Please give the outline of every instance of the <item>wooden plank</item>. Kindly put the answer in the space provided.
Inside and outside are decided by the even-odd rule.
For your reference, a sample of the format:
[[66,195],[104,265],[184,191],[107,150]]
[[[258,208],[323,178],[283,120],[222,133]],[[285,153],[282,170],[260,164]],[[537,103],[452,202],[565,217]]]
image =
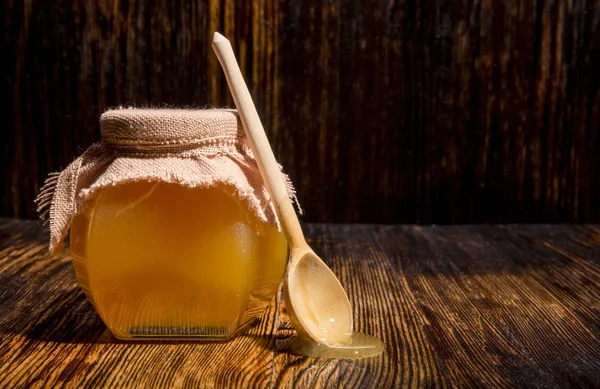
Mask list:
[[[412,269],[408,282],[421,302],[419,306],[427,318],[427,332],[441,354],[444,368],[456,373],[457,382],[488,386],[566,387],[577,381],[584,386],[592,386],[600,370],[600,348],[599,333],[590,325],[576,316],[575,310],[585,309],[588,301],[576,298],[569,301],[560,296],[562,276],[567,276],[567,283],[577,287],[584,281],[575,272],[589,266],[596,274],[590,274],[592,290],[598,288],[598,267],[584,260],[580,263],[567,265],[565,257],[547,252],[543,255],[532,255],[522,241],[520,228],[460,227],[439,228],[428,228],[425,234],[418,230],[410,231],[406,245],[397,239],[384,239],[391,249],[411,250],[414,255],[399,255],[402,265]],[[532,235],[543,239],[543,227],[535,227]],[[596,311],[591,320],[597,323],[600,319]],[[535,243],[534,248],[544,247]],[[596,294],[595,305],[600,294]]]
[[378,387],[461,387],[465,386],[546,388],[559,387],[594,387],[600,379],[600,226],[527,225],[523,226],[403,226],[306,224],[307,235],[316,252],[328,262],[346,288],[354,308],[356,329],[383,338],[386,352],[380,357],[357,361],[315,359],[291,355],[286,348],[294,333],[279,295],[247,334],[227,343],[164,342],[127,343],[114,339],[78,289],[68,258],[45,254],[46,234],[37,222],[0,219],[0,386],[83,387]]
[[1,63],[4,129],[0,134],[0,216],[36,217],[32,202],[48,172],[62,169],[99,137],[98,118],[105,109],[122,105],[200,107],[233,105],[209,40],[216,29],[231,39],[275,153],[295,183],[308,221],[410,223],[600,222],[600,157],[600,87],[598,74],[600,53],[600,8],[597,0],[523,0],[517,3],[506,0],[333,0],[314,2],[283,0],[240,1],[226,0],[167,1],[61,0],[2,1],[2,52],[11,53]]

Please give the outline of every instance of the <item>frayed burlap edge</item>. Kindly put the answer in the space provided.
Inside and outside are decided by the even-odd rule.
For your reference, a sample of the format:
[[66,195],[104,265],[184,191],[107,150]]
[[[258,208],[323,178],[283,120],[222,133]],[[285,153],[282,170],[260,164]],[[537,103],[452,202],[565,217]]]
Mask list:
[[[38,213],[49,225],[50,234],[49,251],[54,252],[61,250],[73,217],[84,211],[86,203],[96,195],[102,188],[139,181],[162,182],[181,185],[188,188],[200,188],[219,187],[226,193],[233,196],[250,211],[257,221],[280,229],[279,221],[253,156],[239,127],[236,111],[230,110],[219,112],[213,110],[199,111],[191,125],[187,117],[183,125],[192,129],[181,128],[183,123],[165,113],[167,138],[159,142],[153,141],[150,146],[141,138],[131,139],[131,131],[143,124],[146,130],[145,113],[138,110],[120,111],[105,119],[106,113],[100,121],[107,123],[111,120],[110,135],[115,134],[115,115],[118,119],[117,128],[125,117],[127,137],[122,139],[111,137],[110,143],[102,142],[93,145],[61,172],[50,173],[36,199]],[[296,204],[301,213],[294,189],[289,177],[281,172],[290,197]],[[162,122],[155,117],[160,110],[152,110],[154,131],[160,133]],[[218,127],[203,116],[204,112],[212,119],[219,118],[218,128],[214,132],[217,136],[211,136],[211,126]],[[187,134],[187,130],[201,132],[203,138],[193,137],[182,138],[179,134]],[[260,233],[260,223],[256,223],[255,228]],[[134,114],[136,122],[128,119]]]

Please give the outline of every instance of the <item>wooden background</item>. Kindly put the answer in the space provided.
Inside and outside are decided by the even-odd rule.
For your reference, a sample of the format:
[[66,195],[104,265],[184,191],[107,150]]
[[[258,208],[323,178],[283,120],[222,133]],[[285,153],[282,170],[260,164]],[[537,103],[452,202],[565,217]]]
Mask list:
[[0,81],[3,93],[0,162],[1,216],[36,217],[32,201],[47,173],[64,167],[99,137],[98,118],[106,108],[122,105],[224,106],[232,104],[220,69],[209,43],[213,30],[219,30],[231,39],[276,153],[297,186],[306,221],[412,223],[549,222],[600,222],[600,7],[596,0],[428,0],[231,1],[5,0],[2,7],[3,39]]

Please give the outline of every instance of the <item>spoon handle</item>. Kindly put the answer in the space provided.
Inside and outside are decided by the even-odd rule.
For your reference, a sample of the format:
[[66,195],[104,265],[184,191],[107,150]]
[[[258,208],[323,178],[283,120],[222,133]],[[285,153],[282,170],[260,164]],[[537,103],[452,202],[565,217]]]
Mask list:
[[239,114],[248,139],[267,189],[272,199],[284,233],[291,249],[302,247],[307,245],[296,214],[287,192],[283,179],[250,94],[240,70],[230,43],[224,36],[215,32],[213,38],[212,46],[225,74],[231,93]]

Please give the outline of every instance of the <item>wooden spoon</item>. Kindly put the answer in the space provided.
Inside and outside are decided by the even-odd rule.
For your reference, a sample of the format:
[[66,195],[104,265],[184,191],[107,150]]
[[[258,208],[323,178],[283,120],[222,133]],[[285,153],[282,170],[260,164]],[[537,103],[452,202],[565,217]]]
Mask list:
[[224,36],[215,31],[212,45],[222,67],[248,139],[267,189],[273,202],[283,230],[290,248],[290,256],[284,281],[284,297],[286,306],[293,324],[300,336],[308,336],[316,342],[332,346],[350,343],[353,328],[352,319],[352,309],[346,294],[337,277],[306,243],[299,221],[289,198],[282,176],[247,87],[242,76],[230,43]]

